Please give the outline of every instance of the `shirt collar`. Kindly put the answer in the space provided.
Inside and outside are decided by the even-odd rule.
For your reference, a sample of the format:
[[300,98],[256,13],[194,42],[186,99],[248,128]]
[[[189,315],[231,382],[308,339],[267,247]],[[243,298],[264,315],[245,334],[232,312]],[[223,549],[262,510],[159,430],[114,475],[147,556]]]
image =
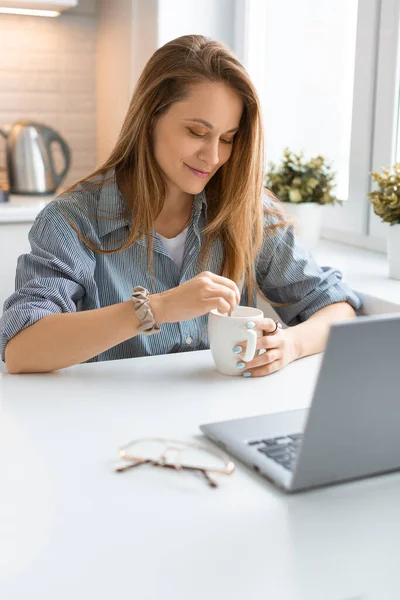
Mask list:
[[[104,176],[104,180],[101,188],[98,205],[98,227],[99,237],[103,237],[114,231],[131,225],[133,219],[129,219],[129,208],[126,201],[118,187],[116,179],[115,170],[112,170]],[[206,194],[204,189],[199,193],[194,196],[192,212],[193,217],[192,222],[196,224],[204,206],[206,211]]]
[[195,195],[194,198],[192,212],[194,219],[193,219],[195,223],[197,223],[200,215],[204,207],[205,212],[206,214],[207,206],[207,202],[205,190],[203,189],[200,193]]

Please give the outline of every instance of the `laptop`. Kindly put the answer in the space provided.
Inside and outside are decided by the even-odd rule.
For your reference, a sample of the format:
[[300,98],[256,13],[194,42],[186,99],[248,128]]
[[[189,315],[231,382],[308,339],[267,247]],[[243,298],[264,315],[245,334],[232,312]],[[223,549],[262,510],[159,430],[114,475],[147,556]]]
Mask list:
[[226,451],[287,492],[295,492],[312,488],[400,470],[400,313],[383,315],[362,316],[332,324],[318,375],[310,408],[200,425],[205,435]]

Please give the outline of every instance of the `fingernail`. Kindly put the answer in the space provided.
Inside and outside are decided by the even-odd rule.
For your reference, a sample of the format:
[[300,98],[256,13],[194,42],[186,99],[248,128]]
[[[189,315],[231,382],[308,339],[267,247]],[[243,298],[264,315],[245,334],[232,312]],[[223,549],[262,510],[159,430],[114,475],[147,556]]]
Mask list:
[[239,369],[243,369],[245,367],[245,363],[244,362],[240,362],[236,364],[236,368]]
[[238,345],[239,346],[234,347],[233,349],[233,353],[236,354],[240,353],[244,350],[243,349],[242,347]]
[[247,328],[250,329],[254,328],[256,325],[256,323],[252,321],[248,322],[247,323]]
[[251,377],[251,373],[249,372],[244,372],[243,375],[243,377]]

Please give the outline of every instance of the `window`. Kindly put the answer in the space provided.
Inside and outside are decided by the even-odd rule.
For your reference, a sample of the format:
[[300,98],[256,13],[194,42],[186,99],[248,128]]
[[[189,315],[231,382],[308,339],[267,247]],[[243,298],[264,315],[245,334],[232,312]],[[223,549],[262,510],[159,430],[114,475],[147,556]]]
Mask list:
[[279,159],[285,146],[295,151],[303,150],[307,157],[321,154],[330,160],[337,175],[336,194],[345,202],[344,206],[325,207],[323,236],[384,251],[387,227],[374,215],[367,196],[371,186],[370,172],[392,164],[395,159],[399,109],[398,38],[400,0],[301,0],[237,0],[242,7],[245,3],[245,24],[243,28],[243,62],[256,86],[262,103],[265,130],[266,161]]
[[[248,71],[257,85],[261,97],[266,135],[266,160],[277,161],[286,145],[296,152],[304,148],[310,157],[319,154],[329,157],[338,173],[338,187],[336,191],[340,198],[347,200],[354,75],[358,0],[337,0],[333,2],[286,0],[279,2],[275,0],[252,0],[249,4],[249,30],[251,34],[248,50]],[[262,51],[254,41],[264,39]]]

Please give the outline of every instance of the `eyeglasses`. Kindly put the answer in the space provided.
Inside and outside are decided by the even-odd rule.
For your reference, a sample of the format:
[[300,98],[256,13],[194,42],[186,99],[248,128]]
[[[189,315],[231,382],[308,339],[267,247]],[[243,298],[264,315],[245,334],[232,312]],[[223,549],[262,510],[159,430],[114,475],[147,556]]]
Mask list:
[[174,469],[178,471],[185,470],[201,474],[206,480],[208,485],[213,488],[219,487],[216,481],[210,477],[210,473],[221,475],[230,475],[234,472],[235,466],[228,456],[221,451],[199,443],[193,443],[161,438],[145,438],[134,440],[119,448],[119,455],[121,460],[115,467],[115,472],[122,472],[128,469],[147,464],[154,466]]

